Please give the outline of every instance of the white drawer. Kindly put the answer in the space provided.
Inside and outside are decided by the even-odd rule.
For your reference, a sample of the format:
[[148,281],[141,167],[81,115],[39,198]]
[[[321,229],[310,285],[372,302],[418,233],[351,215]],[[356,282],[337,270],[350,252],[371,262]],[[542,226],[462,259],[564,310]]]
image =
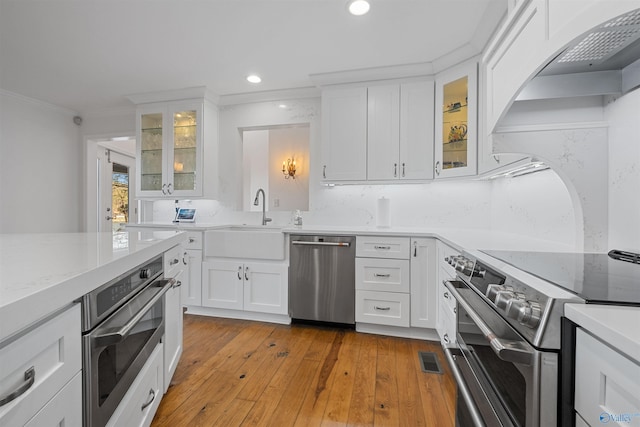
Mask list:
[[443,303],[451,313],[451,314],[455,316],[456,306],[456,300],[448,289],[443,283],[439,283],[438,288],[439,290],[438,299],[442,305]]
[[386,258],[401,259],[410,259],[410,238],[406,237],[365,236],[364,236],[356,236],[356,257],[363,257]]
[[356,289],[370,290],[374,291],[401,292],[410,293],[410,266],[408,260],[386,259],[362,258],[356,258],[356,268],[355,272],[356,284]]
[[163,265],[164,277],[172,277],[173,269],[180,268],[186,265],[185,253],[184,246],[178,245],[164,253]]
[[63,426],[81,426],[83,421],[82,414],[82,373],[78,372],[74,378],[58,393],[32,418],[28,422],[24,427]]
[[5,396],[17,389],[25,383],[25,373],[33,366],[34,384],[18,397],[0,408],[0,425],[12,426],[23,425],[51,400],[81,369],[82,348],[81,350],[80,306],[77,304],[0,349],[0,396]]
[[142,369],[125,395],[122,401],[107,424],[107,427],[118,427],[122,426],[133,427],[148,426],[150,425],[160,403],[162,397],[163,377],[163,345],[161,343],[156,346],[149,359]]
[[356,322],[405,327],[409,327],[410,323],[410,295],[405,293],[381,292],[361,290],[356,290]]
[[441,303],[439,309],[439,314],[442,316],[439,320],[439,327],[438,331],[441,339],[441,343],[444,347],[448,347],[453,346],[456,342],[456,318],[454,314],[450,311],[446,305]]
[[[600,417],[604,413],[610,416],[620,416],[626,414],[637,414],[640,407],[640,362],[635,362],[590,335],[578,327],[576,336],[575,385],[575,409],[589,425],[602,425]],[[611,423],[617,425],[640,426],[640,416],[631,416],[629,422]]]
[[199,232],[190,231],[192,232],[187,232],[187,240],[184,244],[185,249],[196,249],[203,250],[203,232],[197,231]]

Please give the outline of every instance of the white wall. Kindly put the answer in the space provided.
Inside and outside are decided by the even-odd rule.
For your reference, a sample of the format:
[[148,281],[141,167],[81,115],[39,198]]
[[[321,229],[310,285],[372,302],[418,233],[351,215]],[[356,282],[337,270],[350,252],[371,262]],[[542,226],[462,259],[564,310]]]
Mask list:
[[640,252],[640,90],[635,90],[605,107],[605,114],[609,124],[609,172],[608,176],[609,190],[609,249],[619,249]]
[[4,91],[0,92],[0,233],[51,232],[73,232],[82,230],[84,213],[83,194],[83,151],[80,129],[73,121],[74,112]]

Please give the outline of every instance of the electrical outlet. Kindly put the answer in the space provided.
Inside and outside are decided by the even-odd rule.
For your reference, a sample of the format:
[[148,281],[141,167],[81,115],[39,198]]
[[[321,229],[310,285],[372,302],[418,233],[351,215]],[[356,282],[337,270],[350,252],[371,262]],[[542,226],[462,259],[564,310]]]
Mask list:
[[280,203],[280,200],[277,198],[276,197],[273,201],[273,206],[275,207],[279,207]]

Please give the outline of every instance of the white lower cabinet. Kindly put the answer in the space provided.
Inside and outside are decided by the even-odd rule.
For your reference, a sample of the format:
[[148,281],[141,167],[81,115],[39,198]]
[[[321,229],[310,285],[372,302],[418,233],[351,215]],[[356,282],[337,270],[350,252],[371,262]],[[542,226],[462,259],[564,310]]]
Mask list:
[[[59,392],[32,418],[25,424],[25,427],[40,427],[81,426],[83,421],[82,414],[82,373],[80,372]],[[68,405],[75,402],[81,403]]]
[[436,257],[436,240],[431,238],[411,238],[410,271],[411,319],[410,323],[412,327],[417,327],[435,329],[437,322],[437,291],[436,272],[437,268]]
[[165,333],[163,338],[164,366],[164,382],[162,392],[166,393],[183,351],[183,331],[182,286],[188,286],[188,282],[189,278],[186,273],[186,265],[183,258],[185,252],[182,246],[179,246],[166,252],[164,256],[164,274],[165,278],[171,278],[175,280],[174,286],[165,293]]
[[597,426],[606,423],[621,425],[640,426],[640,365],[638,361],[634,361],[578,327],[576,335],[575,378],[575,409],[577,413],[577,420],[580,416],[588,425]]
[[[80,307],[77,303],[67,310],[44,322],[6,345],[0,343],[0,398],[15,393],[19,393],[16,398],[0,406],[0,426],[22,426],[29,422],[33,425],[54,425],[54,419],[68,421],[67,425],[81,425],[82,399],[78,398],[82,393],[81,382],[76,379],[81,375],[82,363]],[[42,424],[35,420],[41,420],[46,420]]]
[[356,322],[393,326],[405,327],[409,327],[410,323],[410,295],[407,293],[371,291],[356,289]]
[[441,340],[442,345],[446,347],[455,344],[456,340],[457,320],[457,302],[442,282],[455,278],[455,271],[445,260],[445,258],[451,256],[460,254],[459,252],[438,240],[436,245],[437,269],[437,299],[438,315],[436,328]]
[[203,262],[202,277],[202,305],[206,307],[239,310],[286,315],[288,311],[288,268],[285,263],[251,262],[222,260],[208,260]]
[[185,250],[186,271],[187,283],[182,285],[182,304],[188,306],[202,306],[202,259],[203,257],[202,250],[190,250]]
[[121,403],[116,410],[107,424],[107,427],[146,427],[150,425],[157,410],[162,397],[163,381],[163,344],[159,343],[125,395]]

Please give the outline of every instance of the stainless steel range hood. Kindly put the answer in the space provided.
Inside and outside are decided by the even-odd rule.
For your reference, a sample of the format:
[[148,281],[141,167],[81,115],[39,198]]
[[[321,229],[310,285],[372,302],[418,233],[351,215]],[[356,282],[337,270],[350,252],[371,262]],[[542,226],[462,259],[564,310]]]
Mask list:
[[640,86],[640,8],[599,25],[575,40],[545,66],[538,74],[522,91],[516,100],[544,99],[596,95],[621,95]]

